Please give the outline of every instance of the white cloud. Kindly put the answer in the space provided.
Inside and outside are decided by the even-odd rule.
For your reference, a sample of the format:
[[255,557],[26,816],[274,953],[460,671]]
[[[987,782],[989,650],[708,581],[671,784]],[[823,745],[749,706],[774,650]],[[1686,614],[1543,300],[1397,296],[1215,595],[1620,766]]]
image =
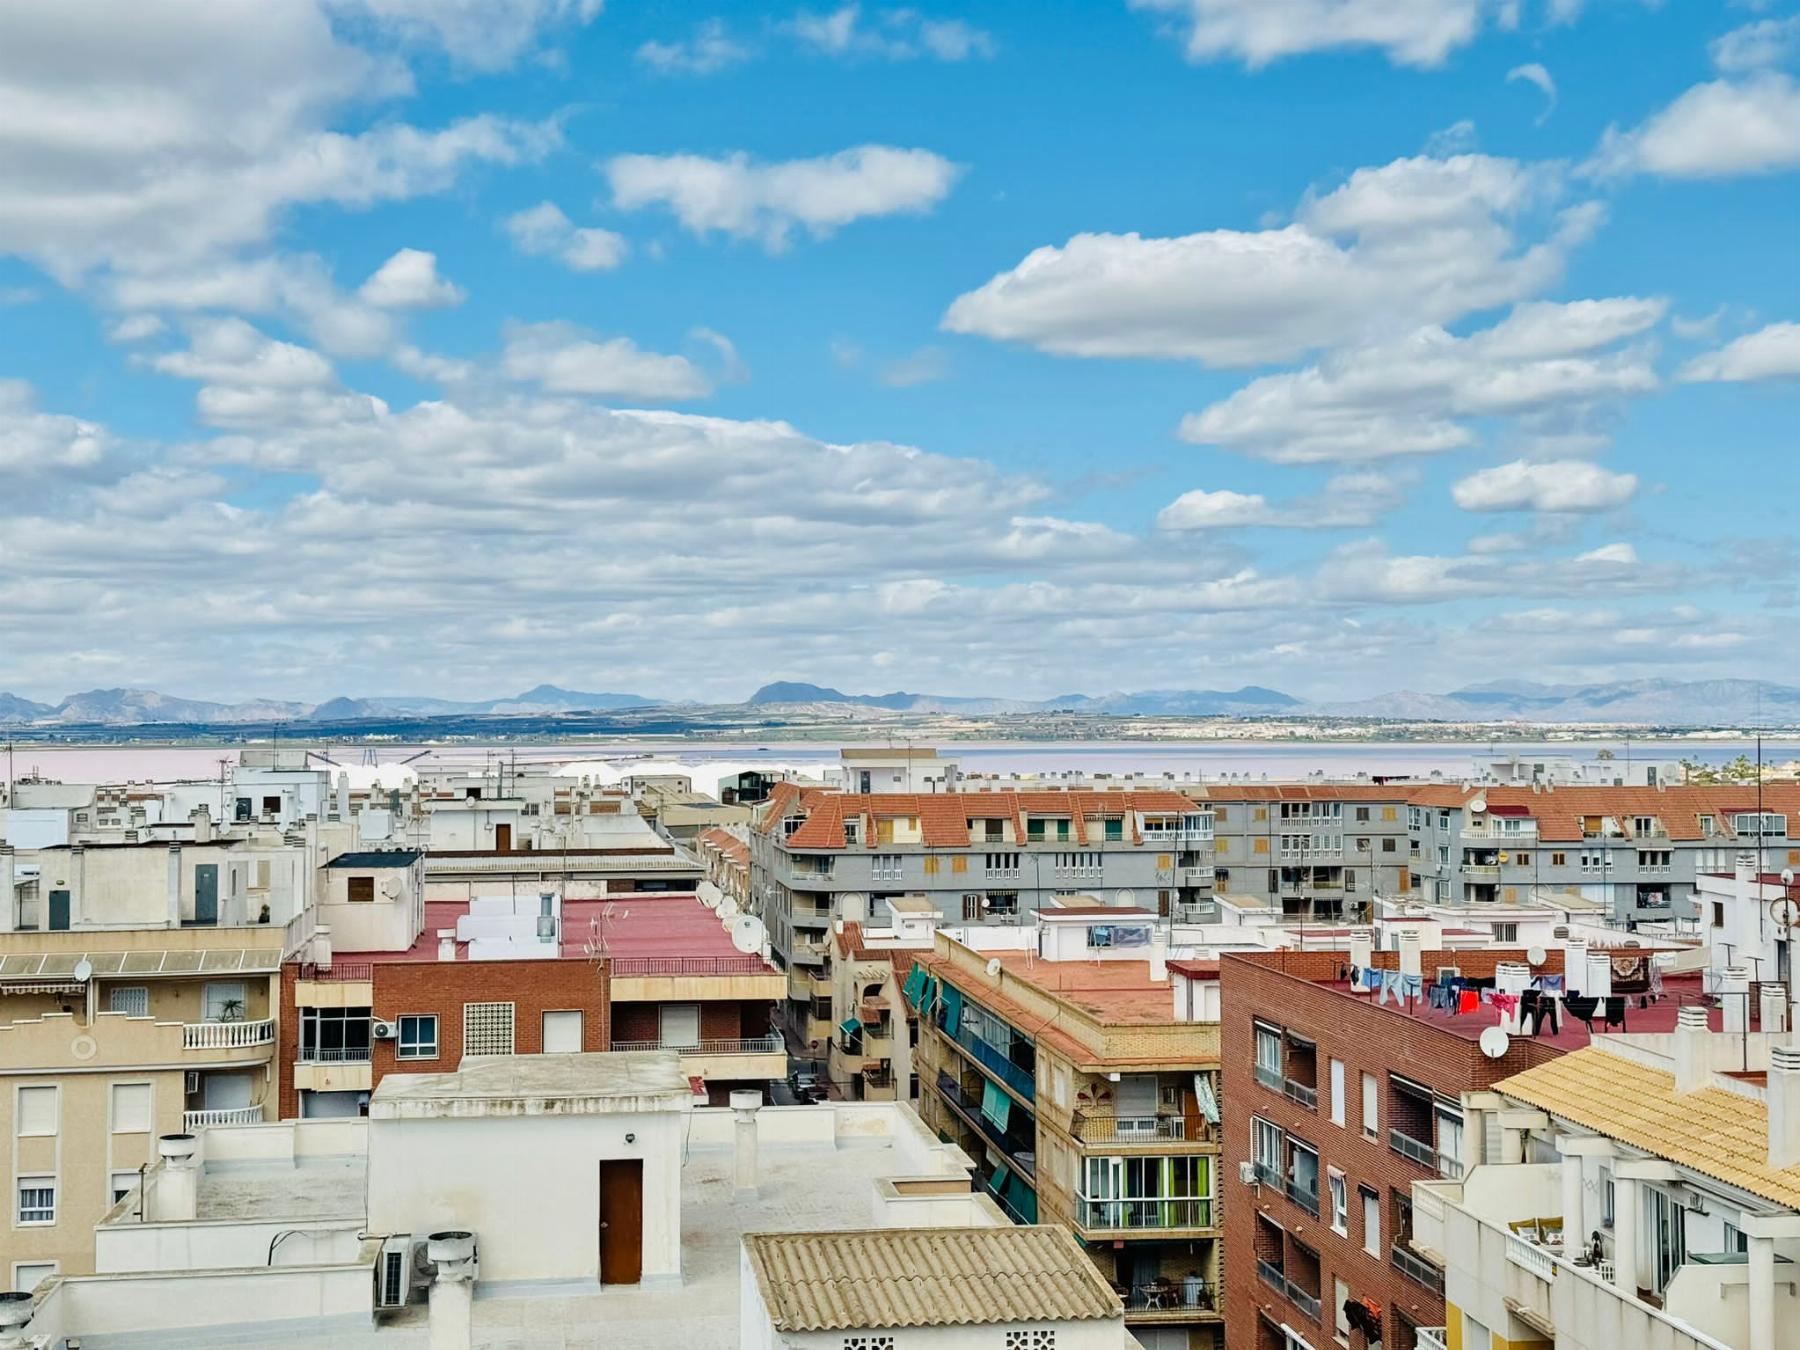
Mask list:
[[1486,512],[1526,510],[1557,513],[1591,513],[1622,507],[1635,496],[1639,482],[1634,474],[1614,472],[1587,461],[1517,461],[1481,470],[1453,485],[1452,496],[1458,506],[1467,511]]
[[1134,7],[1170,16],[1182,39],[1188,59],[1195,62],[1234,57],[1253,69],[1288,56],[1339,48],[1375,48],[1397,65],[1430,67],[1440,65],[1450,53],[1472,41],[1484,23],[1485,0],[1132,0]]
[[891,387],[906,388],[947,378],[951,370],[949,354],[940,347],[925,346],[882,367],[878,374],[880,382]]
[[1715,65],[1723,72],[1733,73],[1779,65],[1793,57],[1800,48],[1800,14],[1789,18],[1761,20],[1730,31],[1713,42],[1709,50]]
[[404,247],[393,255],[365,281],[357,294],[364,302],[385,309],[425,309],[455,307],[465,298],[463,291],[437,272],[437,257],[433,252]]
[[132,343],[146,340],[159,335],[166,331],[167,326],[163,320],[154,314],[139,313],[125,316],[109,324],[106,330],[108,340],[117,343]]
[[959,173],[956,165],[927,150],[868,145],[818,158],[759,164],[741,153],[716,160],[696,155],[620,155],[605,166],[615,206],[626,211],[661,205],[670,210],[687,230],[701,237],[713,232],[760,240],[771,252],[783,248],[796,227],[821,238],[858,219],[928,211],[946,196]]
[[1273,506],[1263,494],[1247,494],[1229,490],[1193,490],[1183,494],[1156,515],[1157,529],[1176,532],[1245,527],[1308,529],[1362,528],[1374,525],[1404,500],[1404,483],[1391,476],[1365,471],[1336,475],[1320,493]]
[[1511,223],[1555,187],[1543,171],[1487,156],[1459,155],[1448,159],[1416,158],[1359,170],[1337,189],[1303,201],[1294,224],[1261,231],[1218,230],[1172,238],[1087,233],[1034,251],[1015,267],[954,300],[942,322],[951,331],[1024,342],[1060,355],[1187,358],[1218,366],[1251,365],[1284,359],[1379,332],[1441,322],[1530,295],[1559,276],[1565,257],[1597,224],[1596,208],[1585,205],[1564,213],[1547,238],[1522,247]]
[[508,329],[500,368],[509,379],[535,384],[551,393],[654,402],[684,401],[708,396],[712,385],[703,372],[685,357],[644,351],[628,338],[595,338],[569,323],[512,324]]
[[1506,77],[1507,82],[1522,81],[1533,85],[1545,95],[1546,103],[1537,120],[1537,125],[1542,125],[1554,111],[1557,101],[1557,90],[1553,77],[1544,65],[1535,62],[1520,65],[1508,70]]
[[438,46],[462,66],[481,71],[501,70],[514,63],[547,28],[590,23],[602,10],[602,0],[326,0],[333,12],[353,20],[362,18],[409,41]]
[[911,8],[885,8],[866,21],[860,3],[850,3],[828,12],[801,11],[785,26],[803,47],[834,57],[872,57],[895,60],[931,57],[948,63],[993,55],[996,46],[990,34],[960,19],[932,19]]
[[1695,357],[1679,373],[1683,381],[1739,382],[1800,377],[1800,323],[1779,322],[1740,337],[1720,349]]
[[1567,304],[1536,302],[1518,306],[1500,323],[1462,339],[1434,326],[1419,329],[1402,339],[1344,348],[1301,370],[1257,378],[1225,399],[1182,419],[1182,438],[1281,463],[1363,460],[1438,452],[1474,444],[1473,418],[1515,418],[1553,447],[1595,406],[1656,389],[1658,382],[1647,351],[1615,344],[1649,330],[1666,310],[1663,301],[1624,297]]
[[9,485],[8,492],[21,490],[25,479],[84,473],[99,467],[117,450],[117,439],[102,426],[80,418],[38,410],[33,388],[22,380],[0,379],[0,485]]
[[702,75],[714,73],[750,59],[755,54],[748,45],[732,37],[724,21],[716,17],[701,21],[689,38],[668,42],[653,40],[641,44],[634,55],[637,61],[659,72]]
[[189,348],[136,358],[141,364],[165,374],[200,382],[195,405],[201,420],[210,426],[234,429],[352,424],[384,416],[387,406],[379,399],[343,389],[330,362],[312,349],[270,338],[239,318],[196,319],[188,324]]
[[572,270],[582,272],[608,270],[619,265],[628,254],[628,244],[624,237],[614,232],[596,228],[577,228],[553,202],[545,201],[506,218],[504,228],[518,249],[525,254],[553,257]]
[[1764,71],[1738,79],[1724,79],[1695,85],[1632,131],[1609,128],[1586,171],[1598,176],[1619,176],[1636,172],[1674,178],[1711,179],[1771,173],[1800,167],[1800,84],[1784,72]]

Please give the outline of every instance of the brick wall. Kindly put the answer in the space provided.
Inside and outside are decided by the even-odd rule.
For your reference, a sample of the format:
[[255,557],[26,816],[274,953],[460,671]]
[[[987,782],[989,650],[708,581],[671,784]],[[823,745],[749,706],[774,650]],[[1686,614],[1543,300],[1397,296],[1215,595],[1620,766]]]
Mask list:
[[[1221,1090],[1225,1161],[1220,1185],[1225,1235],[1225,1307],[1228,1345],[1257,1346],[1259,1313],[1294,1327],[1316,1346],[1330,1345],[1336,1337],[1335,1279],[1343,1279],[1351,1297],[1373,1299],[1383,1311],[1383,1350],[1413,1350],[1400,1317],[1413,1326],[1443,1325],[1443,1298],[1399,1272],[1390,1255],[1397,1235],[1395,1199],[1437,1173],[1388,1147],[1390,1071],[1452,1099],[1560,1054],[1544,1043],[1517,1037],[1504,1059],[1488,1060],[1473,1040],[1321,984],[1348,973],[1344,952],[1289,952],[1225,957],[1221,964]],[[1320,1216],[1314,1217],[1272,1185],[1249,1187],[1238,1180],[1238,1162],[1252,1158],[1252,1116],[1271,1122],[1318,1151]],[[1314,1111],[1256,1081],[1254,1022],[1259,1018],[1316,1043],[1318,1102]],[[1289,1251],[1297,1241],[1318,1254],[1321,1313],[1317,1323],[1258,1275],[1256,1257],[1271,1245],[1267,1228],[1258,1239],[1258,1215],[1284,1230]],[[1452,963],[1474,978],[1489,975],[1496,960],[1524,960],[1522,950],[1424,952],[1423,968]],[[1376,1192],[1380,1210],[1379,1256],[1366,1253],[1360,1186]],[[1366,1072],[1378,1079],[1379,1137],[1363,1136],[1361,1075]],[[1346,1176],[1348,1224],[1344,1235],[1332,1231],[1329,1171],[1335,1168]],[[1344,1126],[1332,1123],[1330,1060],[1344,1063]],[[1379,952],[1376,966],[1395,967],[1398,953]],[[1560,951],[1540,970],[1560,971]],[[1350,1350],[1363,1350],[1364,1338],[1352,1331]]]
[[[438,1056],[429,1060],[396,1060],[394,1040],[373,1040],[371,1051],[372,1088],[391,1072],[433,1073],[453,1071],[462,1059],[463,1004],[481,1002],[513,1002],[515,1053],[530,1054],[542,1052],[542,1018],[545,1011],[580,1010],[583,1014],[583,1051],[594,1052],[609,1050],[612,1040],[608,966],[584,958],[528,961],[407,961],[374,963],[372,1018],[390,1022],[402,1015],[435,1014],[438,1018]],[[292,1070],[299,1049],[299,1017],[293,1001],[296,966],[283,966],[280,1061],[282,1118],[299,1115],[298,1094],[293,1085]]]
[[[769,1034],[772,1005],[768,1000],[709,1000],[700,1003],[700,1035],[703,1040],[729,1040],[753,1038]],[[661,1004],[653,1002],[616,1003],[612,1008],[614,1042],[619,1044],[659,1040]]]

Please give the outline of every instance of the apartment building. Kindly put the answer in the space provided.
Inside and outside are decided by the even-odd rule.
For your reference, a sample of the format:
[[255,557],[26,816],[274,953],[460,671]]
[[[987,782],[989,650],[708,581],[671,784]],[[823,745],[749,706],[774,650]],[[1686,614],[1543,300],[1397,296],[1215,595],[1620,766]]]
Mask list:
[[1673,1033],[1600,1036],[1590,1046],[1463,1095],[1469,1167],[1461,1177],[1415,1182],[1412,1246],[1445,1269],[1445,1325],[1424,1339],[1436,1347],[1510,1346],[1586,1350],[1648,1345],[1664,1350],[1780,1350],[1800,1344],[1800,1218],[1800,1052],[1783,1033],[1721,1033],[1698,1006],[1683,1008]]
[[1155,790],[1124,792],[843,793],[780,783],[759,811],[749,836],[752,904],[767,924],[774,950],[790,975],[789,995],[797,1022],[809,1004],[832,997],[830,925],[837,919],[867,921],[890,896],[923,895],[948,922],[976,925],[1018,925],[1025,917],[1070,895],[1087,894],[1168,914],[1196,901],[1211,872],[1211,814],[1179,793]]
[[1413,784],[1224,785],[1187,789],[1187,793],[1212,812],[1213,826],[1212,912],[1222,922],[1258,922],[1271,912],[1287,923],[1368,923],[1374,896],[1407,894],[1410,884],[1407,800]]
[[886,901],[892,920],[889,927],[839,920],[833,931],[832,997],[829,1004],[810,1008],[809,1026],[825,1023],[831,1027],[824,1067],[830,1090],[851,1100],[911,1100],[914,1095],[914,1052],[917,1034],[913,1006],[902,992],[916,957],[934,952],[940,916],[926,896],[901,896]]
[[1030,948],[977,949],[940,932],[931,955],[918,958],[906,989],[919,1014],[918,1074],[921,1118],[976,1160],[985,1186],[1017,1223],[1056,1223],[1071,1230],[1124,1303],[1126,1320],[1138,1341],[1151,1350],[1217,1346],[1222,1328],[1216,1175],[1221,1153],[1218,1119],[1217,967],[1208,963],[1166,962],[1154,941],[1155,915],[1141,909],[1077,905],[1040,911],[1037,941]]

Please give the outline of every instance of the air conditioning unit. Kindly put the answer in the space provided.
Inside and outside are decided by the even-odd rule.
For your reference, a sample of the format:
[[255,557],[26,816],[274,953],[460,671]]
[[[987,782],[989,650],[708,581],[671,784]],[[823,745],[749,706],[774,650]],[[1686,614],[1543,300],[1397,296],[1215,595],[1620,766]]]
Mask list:
[[1456,966],[1438,966],[1436,970],[1436,982],[1442,983],[1449,979],[1461,976],[1460,968]]
[[186,1094],[195,1094],[201,1090],[201,1076],[198,1070],[186,1070],[184,1081],[184,1090]]
[[1250,1185],[1256,1185],[1258,1181],[1256,1165],[1253,1161],[1245,1160],[1239,1162],[1239,1176],[1241,1184]]
[[427,1273],[420,1264],[425,1244],[408,1234],[395,1234],[384,1239],[374,1270],[373,1306],[377,1314],[401,1310],[410,1302],[414,1288],[423,1281]]
[[375,1021],[372,1025],[372,1034],[375,1039],[382,1040],[393,1040],[397,1034],[397,1027],[393,1022]]
[[1553,938],[1566,940],[1570,935],[1569,927],[1565,925],[1559,925],[1552,928],[1552,934]]

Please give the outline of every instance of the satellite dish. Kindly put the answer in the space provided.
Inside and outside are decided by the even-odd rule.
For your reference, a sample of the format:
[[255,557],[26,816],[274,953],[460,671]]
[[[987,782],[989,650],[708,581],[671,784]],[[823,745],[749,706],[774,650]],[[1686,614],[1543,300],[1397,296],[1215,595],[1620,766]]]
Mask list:
[[1120,888],[1115,893],[1115,899],[1118,905],[1128,907],[1135,903],[1135,892],[1129,888]]
[[1487,808],[1487,803],[1485,797],[1478,796],[1469,800],[1468,807],[1469,811],[1474,814],[1481,814],[1486,812]]
[[1795,871],[1791,868],[1784,868],[1779,875],[1784,886],[1791,886],[1795,878]]
[[1534,966],[1541,965],[1546,961],[1546,950],[1541,946],[1534,945],[1527,950],[1527,963]]
[[696,895],[700,902],[709,909],[716,909],[723,897],[723,892],[716,884],[707,880],[701,880],[696,887]]
[[751,915],[739,915],[730,923],[729,930],[732,943],[738,951],[747,954],[759,952],[766,939],[766,930],[761,920]]
[[1491,1059],[1498,1059],[1505,1056],[1510,1046],[1510,1038],[1504,1029],[1498,1026],[1490,1026],[1479,1035],[1478,1044],[1482,1054]]
[[731,920],[740,914],[741,909],[735,898],[728,896],[723,896],[717,908],[717,912],[722,919]]
[[77,962],[72,973],[75,981],[85,983],[91,979],[93,972],[91,962],[84,957]]
[[986,964],[986,971],[989,976],[999,976],[1002,966],[1002,961],[997,957],[992,957]]
[[1800,905],[1791,899],[1782,898],[1771,902],[1769,910],[1772,921],[1779,928],[1785,931],[1790,930],[1800,921]]
[[398,876],[391,874],[383,878],[381,885],[382,894],[389,899],[397,898],[401,894],[402,884]]

